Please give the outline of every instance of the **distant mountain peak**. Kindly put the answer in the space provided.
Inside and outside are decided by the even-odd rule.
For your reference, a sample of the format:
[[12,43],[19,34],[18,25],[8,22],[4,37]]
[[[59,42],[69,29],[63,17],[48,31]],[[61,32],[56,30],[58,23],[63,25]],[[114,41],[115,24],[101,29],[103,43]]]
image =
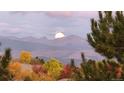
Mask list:
[[83,50],[83,52],[87,51],[86,53],[87,55],[85,56],[97,58],[97,55],[96,54],[92,55],[91,53],[93,53],[93,50],[86,40],[85,41],[82,37],[74,35],[70,35],[62,38],[54,39],[47,39],[47,37],[36,38],[31,36],[23,38],[13,37],[5,36],[7,37],[3,36],[0,36],[0,42],[2,43],[1,50],[2,51],[7,47],[11,48],[13,50],[12,53],[15,56],[19,56],[20,51],[22,50],[26,50],[31,51],[33,55],[38,56],[50,57],[48,56],[58,57],[64,59],[74,57],[72,58],[79,59],[80,57],[80,52],[82,52]]

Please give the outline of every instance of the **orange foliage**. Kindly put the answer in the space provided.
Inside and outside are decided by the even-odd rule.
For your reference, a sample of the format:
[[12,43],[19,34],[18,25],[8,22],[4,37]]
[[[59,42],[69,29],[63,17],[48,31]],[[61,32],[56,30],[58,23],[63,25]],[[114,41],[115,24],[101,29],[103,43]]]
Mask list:
[[17,62],[13,62],[11,63],[10,63],[8,67],[9,71],[12,75],[14,75],[19,72],[20,72],[21,68],[21,63]]
[[23,70],[21,66],[21,63],[17,62],[14,62],[10,63],[8,68],[10,73],[13,75],[13,80],[23,80],[27,77],[30,77],[31,75],[31,71],[27,70]]
[[29,77],[30,79],[32,72],[28,70],[21,70],[20,72],[16,73],[15,77],[14,75],[14,80],[23,80],[27,77]]
[[48,81],[55,80],[49,75],[44,73],[40,74],[38,74],[34,72],[33,72],[31,76],[31,80],[36,81],[45,80],[43,81]]
[[33,72],[30,70],[24,69],[20,66],[22,66],[21,63],[17,62],[11,62],[8,67],[9,71],[13,76],[13,80],[26,80],[24,79],[29,78],[31,80],[36,80],[34,81],[42,80],[46,80],[49,81],[54,79],[52,78],[51,77],[51,76],[47,74],[43,68],[42,69],[42,65],[34,65],[32,68]]

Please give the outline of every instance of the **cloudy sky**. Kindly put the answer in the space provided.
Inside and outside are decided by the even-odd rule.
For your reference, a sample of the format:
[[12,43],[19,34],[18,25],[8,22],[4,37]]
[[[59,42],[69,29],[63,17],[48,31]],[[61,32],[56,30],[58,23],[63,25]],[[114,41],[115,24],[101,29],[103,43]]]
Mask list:
[[43,36],[50,38],[54,38],[54,35],[58,32],[63,32],[66,36],[71,35],[76,35],[81,36],[84,38],[86,38],[86,33],[90,32],[90,19],[93,18],[97,18],[97,12],[89,12],[91,11],[85,12],[68,12],[70,11],[63,12],[57,12],[52,11],[46,12],[38,12],[34,11],[36,12],[0,12],[0,36],[8,36],[25,37],[29,36],[38,37],[45,37]]

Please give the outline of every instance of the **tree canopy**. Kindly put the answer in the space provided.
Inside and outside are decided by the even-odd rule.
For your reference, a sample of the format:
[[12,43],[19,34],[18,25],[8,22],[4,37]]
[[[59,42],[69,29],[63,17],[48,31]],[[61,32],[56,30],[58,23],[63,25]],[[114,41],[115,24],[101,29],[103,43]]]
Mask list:
[[122,11],[110,12],[112,11],[106,11],[102,12],[100,11],[98,12],[99,16],[98,20],[95,20],[93,17],[91,20],[91,28],[92,32],[88,34],[87,35],[89,44],[95,49],[95,51],[108,58],[108,59],[115,58],[119,61],[117,62],[124,63],[124,15]]

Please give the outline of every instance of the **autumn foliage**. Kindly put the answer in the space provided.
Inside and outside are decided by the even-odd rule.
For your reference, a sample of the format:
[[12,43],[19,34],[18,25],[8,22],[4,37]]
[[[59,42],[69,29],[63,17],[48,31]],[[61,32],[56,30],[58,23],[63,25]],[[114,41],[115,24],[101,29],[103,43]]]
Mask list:
[[70,78],[72,73],[72,69],[73,70],[70,65],[67,64],[67,66],[66,64],[61,72],[60,78],[62,79],[63,78]]
[[21,62],[26,63],[30,63],[32,58],[32,56],[31,52],[27,51],[21,51],[20,56],[20,58]]
[[15,75],[20,72],[21,68],[21,63],[17,62],[13,62],[9,64],[8,68],[11,74],[14,75]]
[[59,79],[59,77],[63,68],[63,65],[58,61],[60,60],[55,59],[51,59],[49,60],[43,65],[46,70],[48,71],[48,76],[49,74],[52,78],[56,79]]
[[[74,80],[79,81],[86,80],[90,80],[94,81],[99,80],[124,80],[124,65],[116,62],[112,60],[104,60],[97,62],[99,61],[89,60],[85,60],[85,62],[81,62],[80,66],[73,66],[71,62],[71,64],[63,64],[58,60],[54,58],[52,58],[48,60],[41,64],[36,62],[34,62],[35,64],[24,63],[17,61],[11,61],[8,66],[9,73],[12,75],[12,80],[21,80],[32,81],[30,80],[37,81],[42,81],[65,80]],[[27,68],[24,68],[24,66],[27,66]]]
[[[18,59],[6,60],[11,58],[10,56],[6,56],[7,51],[5,54],[3,59],[1,59],[2,64],[0,66],[0,80],[6,80],[31,81],[43,81],[68,80],[82,81],[87,80],[93,81],[104,80],[124,80],[124,64],[119,63],[113,60],[104,60],[100,61],[90,60],[85,59],[85,55],[81,56],[82,57],[82,61],[80,65],[78,66],[75,65],[75,61],[73,60],[70,61],[70,64],[62,64],[62,62],[55,58],[53,58],[46,60],[40,60],[40,58],[36,58],[36,59],[31,57],[31,53],[26,51],[25,52],[21,52],[21,54],[20,59]],[[3,62],[7,62],[7,64],[5,63]],[[7,54],[8,55],[11,55],[9,54],[11,53]]]

